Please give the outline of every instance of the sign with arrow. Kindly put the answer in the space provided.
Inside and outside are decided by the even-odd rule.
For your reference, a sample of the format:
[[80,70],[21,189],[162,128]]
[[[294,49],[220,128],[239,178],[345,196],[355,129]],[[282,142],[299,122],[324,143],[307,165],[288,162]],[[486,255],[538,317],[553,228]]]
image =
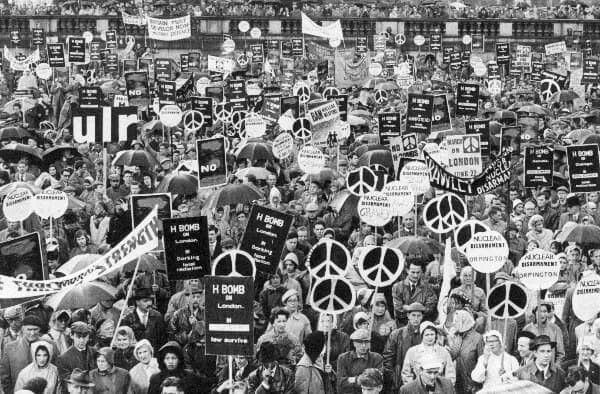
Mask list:
[[553,182],[552,178],[553,168],[553,150],[548,147],[525,147],[524,164],[524,186],[527,188],[534,188],[540,186],[552,186]]
[[567,146],[567,161],[568,165],[570,192],[572,193],[583,192],[600,191],[600,176],[599,172],[600,164],[598,145],[594,144]]

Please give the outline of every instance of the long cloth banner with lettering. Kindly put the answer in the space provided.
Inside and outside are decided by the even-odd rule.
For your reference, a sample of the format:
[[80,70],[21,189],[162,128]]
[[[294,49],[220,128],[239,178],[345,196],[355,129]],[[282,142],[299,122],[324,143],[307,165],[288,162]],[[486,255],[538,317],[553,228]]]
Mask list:
[[0,275],[0,298],[23,298],[46,295],[72,288],[82,283],[91,281],[111,272],[121,268],[128,263],[155,249],[158,245],[158,222],[157,211],[155,207],[150,214],[127,236],[117,245],[97,261],[87,267],[68,276],[44,281],[22,280],[7,276]]
[[151,17],[147,17],[149,38],[164,41],[173,41],[185,39],[191,37],[191,20],[189,15],[183,17],[170,19],[163,19]]

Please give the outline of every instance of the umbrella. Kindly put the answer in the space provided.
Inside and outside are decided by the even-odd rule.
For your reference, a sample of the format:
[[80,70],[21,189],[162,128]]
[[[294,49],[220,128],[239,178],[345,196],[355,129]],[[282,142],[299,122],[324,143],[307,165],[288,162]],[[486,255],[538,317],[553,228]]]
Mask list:
[[41,154],[34,148],[28,145],[17,143],[11,143],[0,149],[0,157],[6,161],[12,163],[17,163],[20,159],[25,158],[29,160],[30,164],[37,165],[41,167],[43,164],[43,160]]
[[376,85],[382,83],[386,82],[386,80],[387,79],[375,77],[377,78],[371,78],[364,82],[362,86],[363,89],[374,89]]
[[68,195],[68,205],[67,209],[75,210],[79,209],[83,209],[87,206],[84,202],[80,200],[75,197]]
[[20,127],[16,126],[8,126],[0,129],[0,140],[18,140],[24,138],[30,137],[32,135],[28,131]]
[[248,168],[243,168],[239,170],[235,173],[235,175],[238,179],[242,179],[246,176],[249,175],[253,175],[259,180],[265,180],[267,179],[269,175],[273,175],[272,172],[268,171],[266,168],[262,167],[246,167]]
[[350,210],[353,216],[358,216],[357,208],[359,197],[351,193],[349,190],[345,189],[336,194],[329,204],[329,205],[335,212],[339,213],[345,210]]
[[112,163],[113,166],[137,166],[141,167],[150,168],[154,167],[159,164],[155,157],[146,150],[127,150],[118,152]]
[[21,111],[24,113],[35,106],[37,104],[37,100],[23,97],[21,98],[17,98],[10,101],[6,103],[3,107],[2,112],[5,112],[9,114],[12,114],[16,112],[14,109],[14,105],[17,104],[21,105]]
[[78,255],[72,258],[58,268],[55,272],[60,272],[66,276],[79,271],[86,268],[90,265],[102,258],[102,255],[96,254],[81,254],[83,255]]
[[42,154],[42,158],[46,164],[50,164],[61,160],[65,152],[70,154],[75,157],[82,157],[81,153],[77,149],[77,148],[71,145],[57,145],[45,150]]
[[363,166],[369,166],[375,164],[379,164],[387,168],[394,168],[393,158],[390,150],[384,149],[380,149],[378,150],[374,150],[368,151],[361,155],[359,159],[358,165]]
[[375,86],[375,90],[383,90],[388,91],[395,90],[399,90],[399,87],[396,82],[392,81],[387,81],[385,82],[379,83]]
[[145,254],[133,261],[126,264],[122,269],[122,273],[133,272],[138,261],[139,260],[138,272],[145,272],[164,271],[165,269],[164,263],[152,254]]
[[114,299],[117,292],[116,288],[104,282],[98,281],[85,282],[52,295],[46,300],[46,305],[52,307],[54,310],[67,309],[73,310],[83,308],[91,308],[99,302]]
[[580,97],[579,96],[578,94],[572,90],[561,90],[550,97],[549,102],[550,103],[558,102],[563,103],[571,102]]
[[564,241],[569,242],[574,242],[580,245],[584,245],[588,246],[595,245],[600,245],[600,227],[596,225],[584,224],[578,224],[573,226],[568,233],[564,234]]
[[372,117],[371,113],[366,110],[362,109],[355,109],[357,110],[352,110],[350,113],[350,115],[360,117],[366,118],[370,118]]
[[535,104],[531,105],[527,105],[520,107],[517,111],[517,113],[525,113],[536,114],[541,116],[545,116],[548,113],[546,109],[539,105]]
[[498,111],[494,114],[493,119],[495,120],[504,121],[502,120],[512,119],[516,120],[517,118],[516,113],[512,111],[503,110],[499,110],[501,111]]
[[509,382],[492,385],[488,385],[491,386],[478,391],[478,394],[550,394],[554,392],[540,385],[530,381],[524,380],[510,380]]
[[582,142],[582,144],[596,144],[600,146],[600,135],[596,134],[592,134],[585,137],[584,138]]
[[331,181],[340,175],[334,170],[330,168],[323,168],[319,173],[313,174],[307,174],[303,175],[301,179],[305,182],[310,182],[314,181],[319,182],[322,186],[326,181]]
[[577,144],[584,140],[587,136],[594,134],[591,130],[587,129],[575,129],[568,133],[565,137],[570,139],[574,141],[575,144]]
[[237,159],[264,160],[269,160],[273,159],[273,155],[272,151],[271,146],[266,143],[260,142],[250,142],[245,144],[236,151],[235,155]]
[[434,254],[435,250],[431,246],[423,237],[411,236],[406,236],[391,240],[387,245],[387,247],[396,248],[401,250],[407,260],[410,258],[415,259],[421,259],[424,261],[429,257]]
[[204,208],[209,209],[240,203],[248,203],[263,198],[263,195],[255,188],[247,184],[227,184],[226,186],[210,194],[205,203]]
[[192,174],[186,173],[173,173],[163,178],[157,188],[157,192],[162,193],[169,192],[173,194],[184,195],[190,195],[198,193],[198,178]]
[[7,195],[13,191],[19,188],[25,188],[31,191],[34,195],[40,193],[42,190],[36,186],[32,184],[23,182],[12,182],[0,187],[0,196],[3,196],[2,197]]
[[383,145],[379,144],[367,145],[369,144],[363,144],[361,145],[360,145],[354,149],[349,157],[353,156],[351,155],[356,155],[360,158],[363,154],[369,151],[376,150],[384,150],[387,148]]

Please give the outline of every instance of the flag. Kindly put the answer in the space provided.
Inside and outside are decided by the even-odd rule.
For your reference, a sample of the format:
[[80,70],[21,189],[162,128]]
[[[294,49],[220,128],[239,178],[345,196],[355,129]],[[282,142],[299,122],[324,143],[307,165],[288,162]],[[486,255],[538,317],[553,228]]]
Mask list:
[[444,325],[447,315],[445,314],[451,288],[451,281],[456,275],[456,266],[451,256],[451,239],[447,237],[446,242],[443,263],[442,282],[438,304],[437,308],[440,325]]
[[343,34],[340,20],[339,19],[326,25],[321,26],[316,23],[309,18],[306,14],[302,12],[302,33],[305,34],[321,37],[328,39],[338,39],[343,41]]

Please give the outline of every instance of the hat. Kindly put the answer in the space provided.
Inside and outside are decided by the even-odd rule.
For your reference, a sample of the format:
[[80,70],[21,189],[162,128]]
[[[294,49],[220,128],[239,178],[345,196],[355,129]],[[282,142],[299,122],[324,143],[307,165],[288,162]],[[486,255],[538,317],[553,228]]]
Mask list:
[[367,304],[374,292],[374,290],[365,287],[360,289],[357,293],[357,299],[360,304]]
[[17,318],[22,316],[22,309],[20,305],[15,306],[7,308],[4,311],[4,318],[7,319],[12,319]]
[[229,237],[224,237],[221,242],[222,249],[223,248],[233,248],[235,247],[235,243],[233,239]]
[[442,368],[443,364],[442,363],[436,354],[431,352],[427,352],[421,357],[420,362],[420,366],[423,370],[438,369],[438,370]]
[[356,330],[360,323],[364,321],[368,322],[370,321],[369,316],[367,313],[361,311],[356,313],[353,318],[353,326]]
[[40,328],[44,327],[44,323],[43,322],[39,317],[32,315],[27,315],[23,320],[22,325],[25,326],[36,326]]
[[285,292],[282,297],[282,303],[286,303],[286,301],[290,298],[294,296],[298,297],[298,292],[294,289],[290,289]]
[[297,231],[293,230],[290,230],[287,237],[288,241],[289,239],[293,239],[298,238],[298,234]]
[[80,369],[76,367],[71,373],[70,377],[66,381],[71,384],[83,387],[90,387],[90,388],[96,385],[90,380],[88,372]]
[[166,157],[162,159],[161,159],[159,163],[162,165],[164,163],[168,161],[169,162],[173,161],[170,158]]
[[114,357],[114,351],[109,347],[104,347],[100,349],[99,349],[96,355],[96,359],[99,355],[102,355],[111,366],[114,366],[115,362]]
[[561,191],[563,191],[567,193],[569,192],[569,189],[565,186],[560,186],[556,189],[557,193]]
[[297,267],[299,266],[299,262],[298,258],[296,254],[291,252],[291,253],[286,254],[285,259],[284,257],[284,262],[287,261],[292,261],[296,266]]
[[109,179],[112,180],[120,180],[120,178],[118,174],[114,173],[113,173],[109,175]]
[[517,206],[524,203],[523,202],[523,201],[519,199],[515,199],[512,204],[513,210]]
[[84,182],[89,182],[87,183],[93,184],[94,182],[94,178],[90,176],[84,178]]
[[351,334],[350,339],[351,341],[360,342],[370,342],[371,338],[369,330],[365,329],[357,329]]
[[133,300],[138,300],[147,298],[151,298],[153,297],[153,293],[151,289],[149,288],[139,288],[134,291]]
[[314,212],[318,212],[319,210],[319,208],[317,204],[315,203],[310,203],[306,205],[305,210],[307,212],[313,211]]
[[456,311],[453,318],[453,322],[456,328],[459,333],[464,333],[468,331],[475,326],[475,321],[473,316],[470,312],[461,309]]
[[569,207],[580,206],[581,204],[578,195],[574,194],[567,196],[566,202],[566,206]]
[[413,302],[412,304],[408,305],[404,305],[403,308],[406,313],[417,312],[425,313],[428,310],[421,303],[417,302]]
[[90,334],[91,330],[88,324],[84,322],[80,321],[77,321],[71,324],[71,332],[74,333],[83,334],[81,335],[86,335]]
[[548,335],[539,335],[533,339],[532,344],[531,342],[531,347],[533,350],[537,350],[537,348],[543,345],[549,345],[553,348],[557,347],[556,346],[556,342],[552,341]]
[[324,236],[330,235],[334,237],[335,239],[335,230],[331,228],[326,228],[324,231]]
[[382,303],[383,303],[386,305],[387,305],[387,301],[384,294],[382,293],[376,293],[373,298],[373,304]]
[[490,330],[483,335],[484,342],[487,342],[488,338],[492,337],[496,337],[502,344],[502,335],[499,331],[495,330]]
[[421,335],[422,335],[425,329],[429,328],[430,327],[437,331],[435,324],[430,321],[424,321],[420,324],[419,331]]

